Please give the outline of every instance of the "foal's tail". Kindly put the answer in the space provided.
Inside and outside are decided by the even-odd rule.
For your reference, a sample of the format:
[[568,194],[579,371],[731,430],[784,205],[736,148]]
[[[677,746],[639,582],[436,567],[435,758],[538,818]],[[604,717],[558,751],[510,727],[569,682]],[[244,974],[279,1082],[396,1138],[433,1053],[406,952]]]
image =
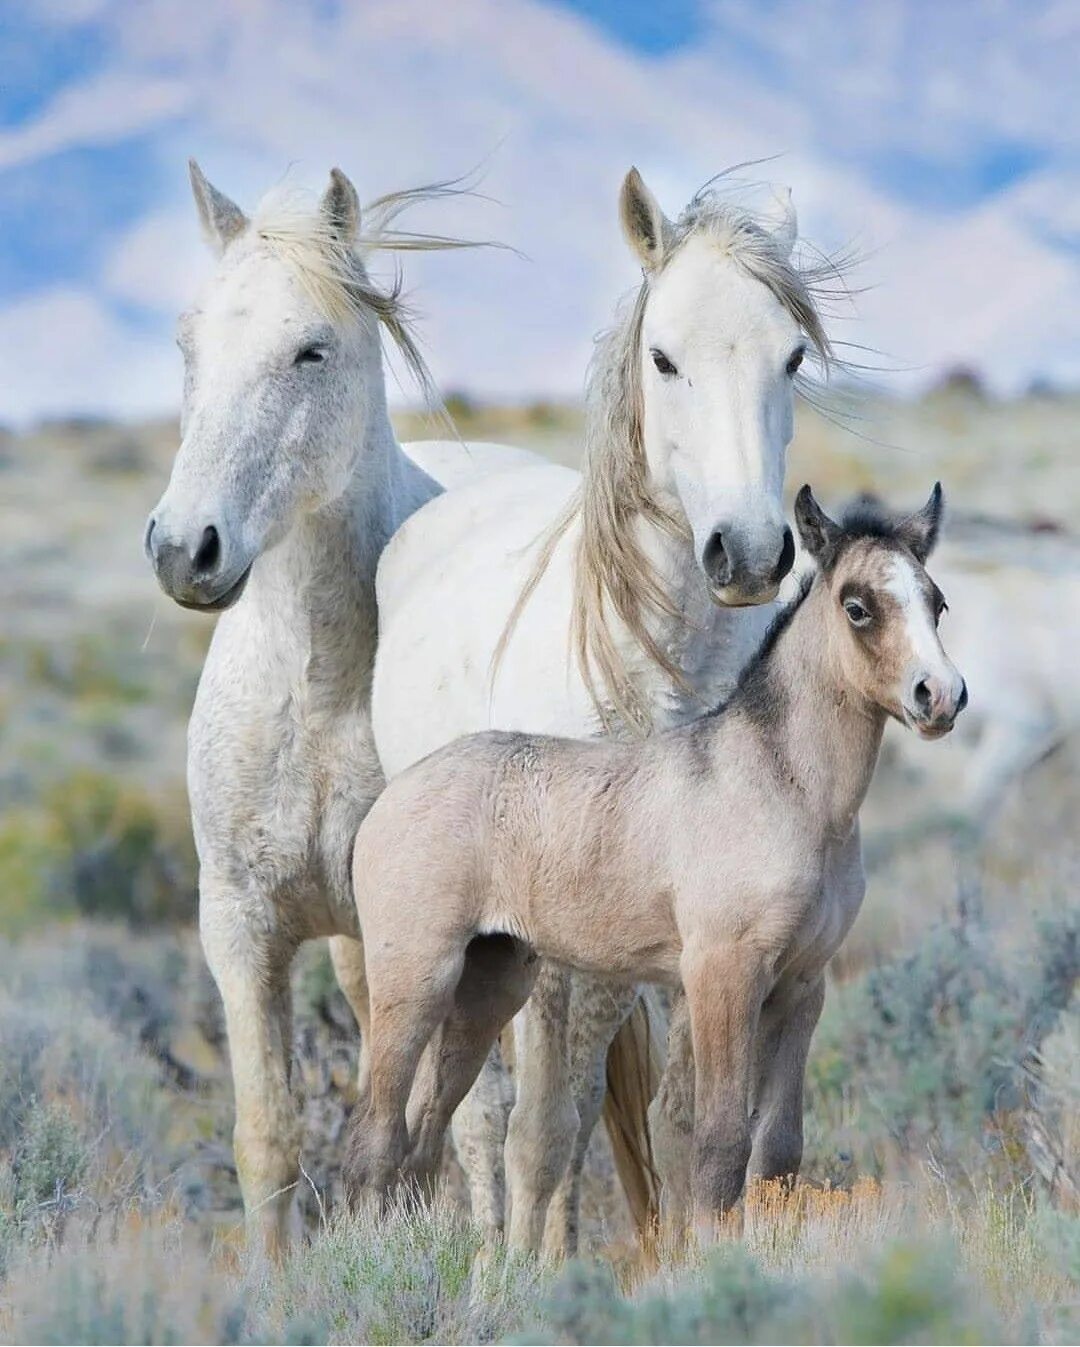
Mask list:
[[645,1235],[655,1229],[659,1214],[659,1179],[655,1168],[648,1125],[648,1108],[659,1086],[664,1064],[665,1020],[663,1010],[651,989],[644,989],[610,1045],[607,1056],[604,1114],[617,1172],[639,1234]]

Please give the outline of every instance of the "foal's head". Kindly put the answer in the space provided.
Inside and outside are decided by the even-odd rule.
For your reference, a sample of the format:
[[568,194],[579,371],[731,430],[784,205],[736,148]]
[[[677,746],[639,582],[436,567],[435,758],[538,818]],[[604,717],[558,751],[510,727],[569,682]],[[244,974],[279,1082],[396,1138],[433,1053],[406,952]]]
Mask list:
[[853,513],[840,525],[824,514],[807,485],[798,494],[794,514],[804,546],[817,562],[829,597],[828,634],[845,680],[866,699],[929,740],[947,734],[968,701],[965,682],[944,651],[938,631],[939,620],[946,607],[945,598],[924,567],[939,532],[943,501],[940,484],[936,484],[924,508],[895,522],[869,509]]

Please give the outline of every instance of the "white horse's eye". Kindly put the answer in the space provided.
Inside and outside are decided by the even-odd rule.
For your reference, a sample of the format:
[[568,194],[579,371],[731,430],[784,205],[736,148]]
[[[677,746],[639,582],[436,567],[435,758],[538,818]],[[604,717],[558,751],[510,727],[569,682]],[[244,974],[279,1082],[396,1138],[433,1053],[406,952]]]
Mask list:
[[326,349],[319,345],[310,345],[300,349],[294,359],[294,365],[317,364],[323,363],[326,358]]
[[661,350],[653,348],[650,352],[654,365],[659,373],[665,377],[670,377],[678,374],[677,368]]
[[798,346],[792,353],[787,362],[786,369],[787,374],[792,377],[797,373],[803,361],[805,354],[806,346]]
[[852,624],[857,627],[865,627],[871,622],[871,615],[865,606],[857,599],[849,598],[843,604],[845,612]]

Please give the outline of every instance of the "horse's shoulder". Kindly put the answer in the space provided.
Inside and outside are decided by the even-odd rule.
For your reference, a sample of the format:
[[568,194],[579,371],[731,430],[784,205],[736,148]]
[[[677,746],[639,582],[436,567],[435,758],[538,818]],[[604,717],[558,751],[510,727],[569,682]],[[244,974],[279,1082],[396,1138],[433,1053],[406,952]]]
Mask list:
[[438,482],[444,491],[450,491],[493,473],[515,468],[543,465],[546,461],[538,454],[515,446],[485,441],[427,440],[406,443],[402,447],[409,459]]
[[531,463],[493,472],[439,494],[404,521],[382,553],[376,578],[380,620],[387,620],[417,588],[424,589],[452,574],[497,566],[505,570],[508,554],[523,554],[558,518],[575,491],[579,478],[574,471],[539,459]]

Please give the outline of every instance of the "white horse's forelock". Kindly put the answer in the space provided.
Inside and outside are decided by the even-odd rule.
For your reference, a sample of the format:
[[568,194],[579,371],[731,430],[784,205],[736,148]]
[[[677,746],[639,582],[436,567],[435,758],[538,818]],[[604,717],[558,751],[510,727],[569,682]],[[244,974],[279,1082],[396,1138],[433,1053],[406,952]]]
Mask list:
[[[604,726],[647,732],[651,727],[650,706],[629,675],[612,628],[612,618],[622,623],[637,643],[680,690],[688,691],[682,671],[649,632],[648,616],[681,617],[681,611],[650,562],[635,525],[641,518],[678,537],[687,530],[650,492],[644,443],[640,348],[650,277],[646,275],[638,289],[622,302],[614,324],[597,339],[586,387],[585,455],[582,484],[576,498],[542,544],[537,564],[512,612],[492,662],[495,669],[521,613],[546,570],[559,540],[575,521],[581,521],[575,563],[571,641],[579,668]],[[708,235],[748,274],[768,288],[803,332],[824,376],[839,363],[824,327],[823,308],[842,290],[846,260],[817,255],[814,261],[794,260],[766,222],[711,185],[698,193],[675,223],[655,275],[664,270],[691,236]]]
[[467,189],[450,182],[432,184],[383,195],[362,210],[360,231],[355,238],[347,239],[338,226],[305,192],[280,188],[268,194],[257,207],[250,229],[295,274],[314,303],[335,325],[374,319],[386,331],[429,405],[437,406],[441,400],[414,330],[414,317],[404,297],[400,269],[387,289],[379,286],[369,277],[364,259],[372,253],[447,250],[487,246],[479,242],[393,228],[399,216],[416,205],[469,194]]

